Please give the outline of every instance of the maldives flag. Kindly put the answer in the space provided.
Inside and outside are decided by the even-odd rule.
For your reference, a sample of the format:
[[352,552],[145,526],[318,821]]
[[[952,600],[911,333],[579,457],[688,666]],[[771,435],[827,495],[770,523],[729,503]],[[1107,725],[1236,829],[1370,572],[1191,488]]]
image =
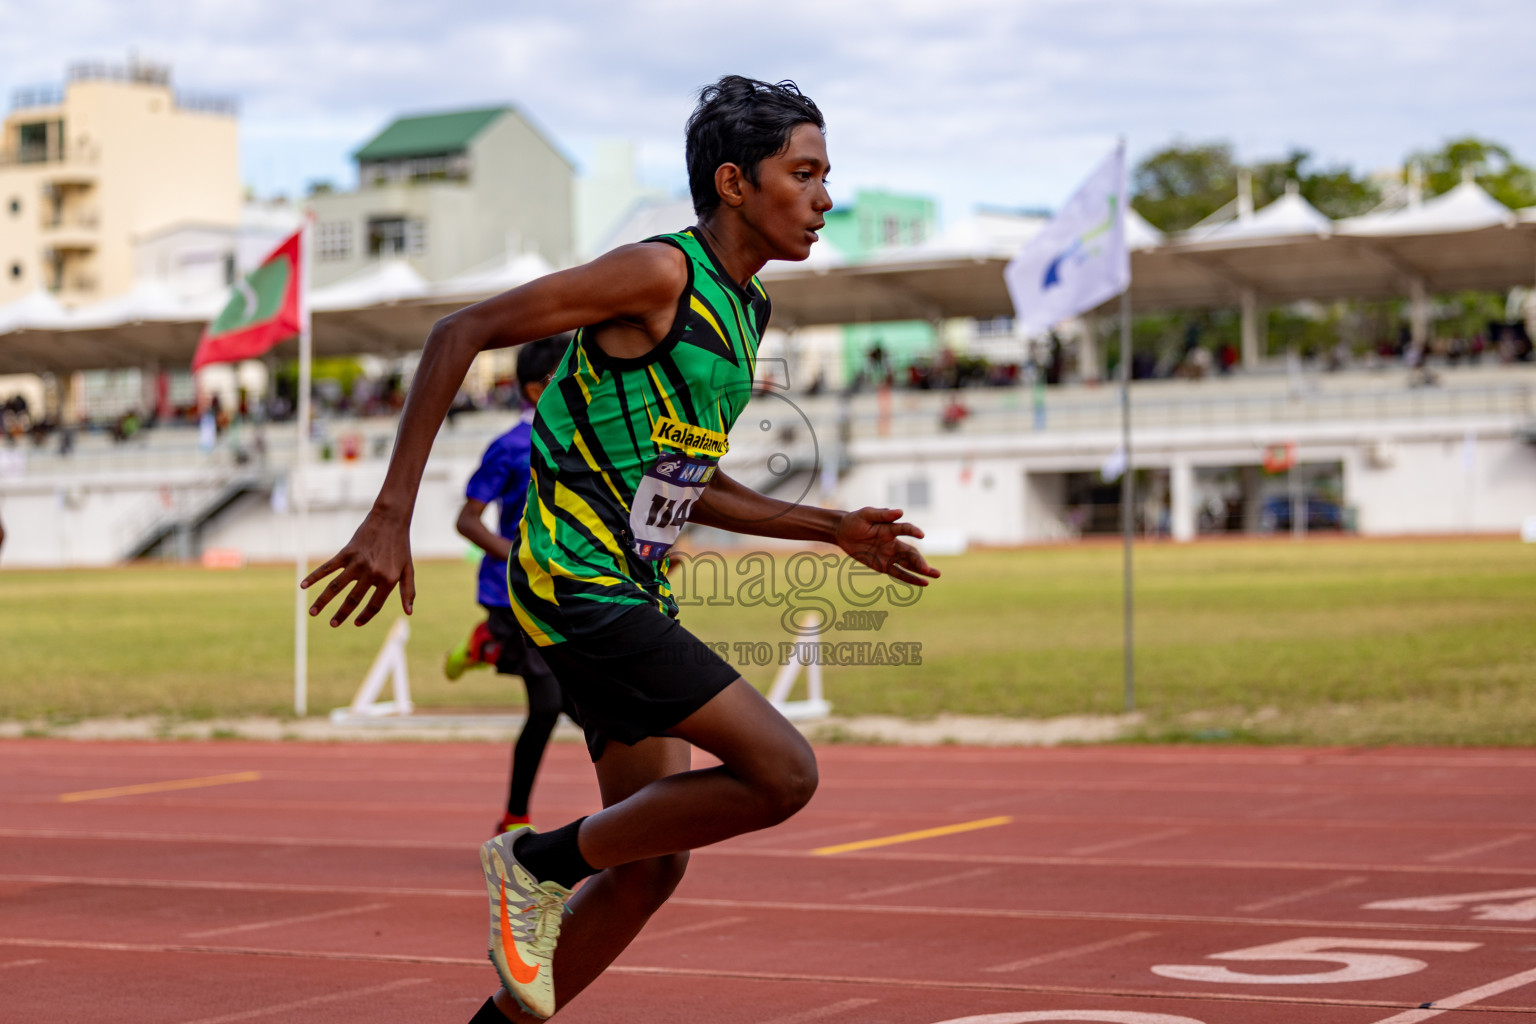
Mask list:
[[193,372],[210,363],[231,362],[258,357],[279,343],[299,335],[303,327],[300,316],[301,230],[279,245],[257,269],[235,284],[230,300],[216,319],[205,328],[192,362]]

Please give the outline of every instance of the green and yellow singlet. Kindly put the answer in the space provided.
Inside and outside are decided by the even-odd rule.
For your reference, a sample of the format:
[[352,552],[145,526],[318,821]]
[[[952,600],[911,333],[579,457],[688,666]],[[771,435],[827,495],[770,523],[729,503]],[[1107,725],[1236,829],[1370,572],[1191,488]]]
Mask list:
[[728,276],[696,228],[645,240],[673,245],[687,256],[688,278],[669,334],[645,356],[622,360],[605,354],[585,329],[577,333],[536,407],[528,500],[509,566],[510,596],[520,624],[537,645],[546,646],[590,634],[636,605],[649,605],[675,617],[677,608],[667,584],[665,555],[727,450],[727,434],[751,396],[757,350],[770,313],[770,300],[755,277],[745,290]]

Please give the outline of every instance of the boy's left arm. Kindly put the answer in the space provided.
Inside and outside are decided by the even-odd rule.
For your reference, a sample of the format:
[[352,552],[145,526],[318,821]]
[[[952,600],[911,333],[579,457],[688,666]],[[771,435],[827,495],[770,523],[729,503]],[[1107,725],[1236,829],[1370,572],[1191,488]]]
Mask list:
[[467,497],[456,520],[456,530],[465,538],[498,561],[506,562],[509,558],[511,551],[511,541],[490,530],[485,524],[482,517],[488,502]]
[[913,585],[928,586],[928,580],[940,577],[939,571],[928,564],[917,549],[899,539],[904,536],[923,538],[920,528],[901,520],[902,510],[868,507],[846,512],[787,502],[757,493],[717,469],[709,485],[689,516],[689,522],[756,536],[832,543],[866,566]]

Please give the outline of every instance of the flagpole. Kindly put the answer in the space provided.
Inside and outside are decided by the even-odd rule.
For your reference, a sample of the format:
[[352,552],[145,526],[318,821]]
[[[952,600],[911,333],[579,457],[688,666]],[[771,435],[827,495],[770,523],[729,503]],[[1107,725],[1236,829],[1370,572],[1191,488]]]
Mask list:
[[1121,509],[1123,552],[1123,664],[1125,711],[1130,712],[1135,710],[1133,612],[1133,548],[1135,487],[1132,466],[1130,415],[1130,389],[1132,358],[1129,285],[1120,298],[1121,405],[1122,419],[1122,445],[1124,452],[1121,495]]
[[[1121,495],[1123,548],[1123,668],[1124,704],[1127,713],[1135,711],[1134,606],[1133,576],[1134,508],[1135,492],[1131,438],[1130,385],[1132,377],[1133,347],[1131,323],[1130,285],[1128,280],[1120,298],[1120,318],[1122,445],[1125,453]],[[1130,192],[1123,176],[1119,187],[1122,202],[1128,202]],[[1124,164],[1125,136],[1119,138],[1121,157],[1121,174],[1125,175]]]
[[299,283],[300,323],[298,366],[297,423],[297,443],[290,490],[295,514],[295,567],[294,712],[300,719],[307,715],[307,622],[306,593],[296,585],[307,575],[307,523],[308,501],[306,478],[311,415],[310,403],[312,350],[309,294],[311,227],[307,212],[301,228]]

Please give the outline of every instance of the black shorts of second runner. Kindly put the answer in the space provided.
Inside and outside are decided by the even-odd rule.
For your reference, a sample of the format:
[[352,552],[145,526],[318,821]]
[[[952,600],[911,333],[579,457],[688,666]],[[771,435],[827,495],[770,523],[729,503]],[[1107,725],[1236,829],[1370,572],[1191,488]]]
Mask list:
[[740,673],[675,620],[651,606],[636,606],[592,636],[573,638],[539,650],[580,712],[592,761],[600,760],[608,739],[631,745],[651,736],[663,736],[740,677]]
[[499,673],[527,676],[531,675],[550,675],[550,671],[535,645],[528,641],[519,624],[515,615],[510,608],[481,605],[487,616],[487,625],[490,633],[501,645],[501,652],[495,665]]
[[487,615],[489,632],[501,645],[501,652],[495,664],[498,673],[522,676],[528,696],[528,708],[530,715],[563,713],[580,725],[579,713],[568,693],[564,691],[536,646],[530,642],[522,631],[512,610],[504,607],[482,606]]

